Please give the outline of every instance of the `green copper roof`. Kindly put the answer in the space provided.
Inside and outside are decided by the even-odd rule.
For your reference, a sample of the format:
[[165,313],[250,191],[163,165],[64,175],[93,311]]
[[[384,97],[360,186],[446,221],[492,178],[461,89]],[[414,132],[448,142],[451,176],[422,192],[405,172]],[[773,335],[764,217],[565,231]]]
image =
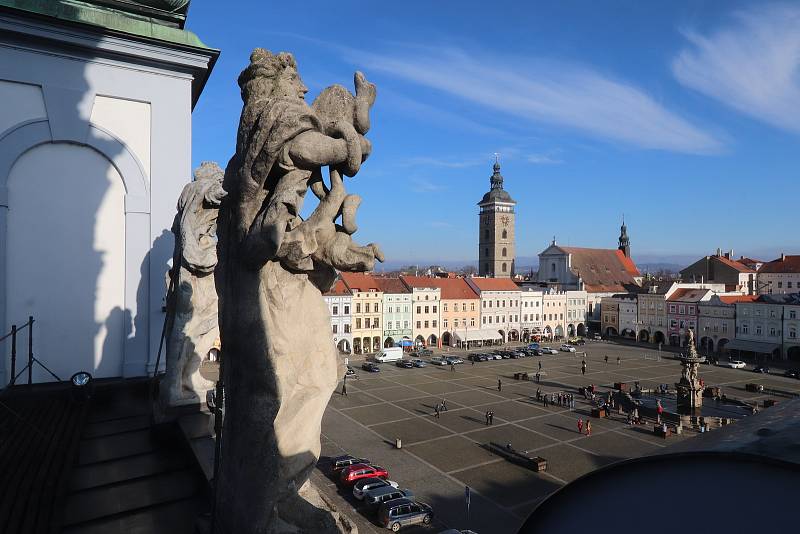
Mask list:
[[141,10],[136,9],[136,2],[118,2],[120,6],[129,5],[128,9],[116,8],[110,3],[75,0],[0,0],[0,6],[51,17],[61,20],[86,24],[148,38],[195,47],[208,48],[193,32],[181,29],[175,25],[165,24],[164,20],[158,17],[148,15],[145,5]]

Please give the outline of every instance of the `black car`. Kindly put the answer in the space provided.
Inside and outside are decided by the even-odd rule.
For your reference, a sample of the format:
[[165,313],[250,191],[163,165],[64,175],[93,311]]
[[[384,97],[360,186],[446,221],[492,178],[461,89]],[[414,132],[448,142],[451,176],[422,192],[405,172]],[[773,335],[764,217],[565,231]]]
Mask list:
[[770,370],[769,371],[769,367],[761,365],[762,366],[758,366],[753,369],[753,372],[765,374],[769,374]]
[[784,376],[791,378],[800,379],[800,370],[796,369],[789,369],[791,370],[787,370],[784,372]]
[[487,361],[488,357],[486,355],[478,353],[474,353],[469,355],[468,358],[470,361],[481,362]]
[[351,466],[351,465],[363,463],[364,464],[368,464],[371,462],[367,459],[355,457],[351,455],[344,455],[331,458],[332,469],[335,473],[339,473],[344,469]]
[[397,367],[406,368],[413,368],[414,364],[409,360],[402,359],[396,361],[396,365]]
[[577,345],[582,346],[586,344],[586,340],[582,338],[580,339],[579,339],[573,344]]
[[379,372],[380,370],[379,366],[375,363],[371,362],[364,362],[362,365],[362,369],[369,372]]

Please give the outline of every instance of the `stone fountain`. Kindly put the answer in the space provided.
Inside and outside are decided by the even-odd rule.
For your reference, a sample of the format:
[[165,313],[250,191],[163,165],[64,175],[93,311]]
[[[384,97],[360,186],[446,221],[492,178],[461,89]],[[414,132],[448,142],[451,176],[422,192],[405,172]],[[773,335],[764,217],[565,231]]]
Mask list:
[[698,369],[699,365],[704,359],[697,352],[695,347],[693,330],[689,329],[687,336],[687,342],[688,350],[687,354],[681,357],[682,373],[680,381],[676,383],[677,395],[677,405],[678,413],[682,415],[700,415],[703,398],[703,391],[698,374]]

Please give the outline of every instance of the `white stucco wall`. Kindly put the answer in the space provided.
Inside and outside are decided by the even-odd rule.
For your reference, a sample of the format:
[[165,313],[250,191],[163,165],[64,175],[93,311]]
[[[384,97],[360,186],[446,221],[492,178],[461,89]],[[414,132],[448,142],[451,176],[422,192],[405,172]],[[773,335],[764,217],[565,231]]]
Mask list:
[[[41,145],[25,153],[13,167],[8,180],[9,199],[6,316],[10,322],[22,325],[29,315],[35,317],[33,354],[62,379],[67,379],[77,370],[87,370],[97,377],[122,376],[125,303],[125,239],[124,186],[121,176],[108,160],[90,148],[61,143]],[[55,380],[37,365],[34,370],[34,381]],[[17,371],[25,364],[19,362]]]
[[0,108],[0,135],[11,127],[28,120],[46,118],[46,113],[41,89],[38,85],[34,85],[0,80],[0,100],[3,104]]
[[94,101],[90,120],[92,124],[102,127],[112,133],[121,141],[127,145],[138,158],[146,175],[150,177],[151,107],[148,102],[140,102],[119,98],[97,95]]

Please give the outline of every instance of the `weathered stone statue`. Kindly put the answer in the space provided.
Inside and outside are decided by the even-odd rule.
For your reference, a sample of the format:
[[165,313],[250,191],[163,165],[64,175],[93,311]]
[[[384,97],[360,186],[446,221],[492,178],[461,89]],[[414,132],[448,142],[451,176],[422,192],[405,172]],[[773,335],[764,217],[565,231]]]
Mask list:
[[687,354],[681,358],[682,374],[678,383],[676,383],[677,397],[677,404],[679,413],[687,415],[699,415],[702,406],[703,398],[703,388],[699,379],[698,370],[699,364],[703,359],[697,353],[694,341],[694,331],[688,328],[687,335]]
[[[324,532],[337,530],[327,513],[322,512],[300,496],[319,456],[321,418],[338,379],[338,365],[330,331],[330,316],[320,293],[330,288],[338,270],[367,271],[384,258],[377,245],[358,246],[352,242],[358,198],[345,192],[342,176],[354,176],[372,149],[364,135],[369,127],[369,110],[375,99],[375,87],[357,72],[355,96],[337,85],[325,90],[311,107],[303,100],[307,89],[299,77],[293,55],[256,49],[238,80],[244,105],[238,129],[236,152],[226,168],[224,187],[228,194],[220,209],[217,277],[226,406],[217,502],[218,529],[227,533]],[[299,216],[308,188],[319,198],[319,204],[305,221]],[[324,181],[323,168],[328,167],[329,185]]]
[[164,409],[184,404],[204,402],[205,393],[215,385],[200,376],[199,369],[201,362],[219,342],[218,311],[218,301],[213,273],[217,263],[216,244],[216,231],[219,206],[226,194],[222,187],[224,172],[215,162],[204,162],[194,173],[195,180],[184,187],[180,196],[172,229],[175,239],[171,287],[168,305],[169,316],[166,352],[166,375],[160,390],[161,404]]

